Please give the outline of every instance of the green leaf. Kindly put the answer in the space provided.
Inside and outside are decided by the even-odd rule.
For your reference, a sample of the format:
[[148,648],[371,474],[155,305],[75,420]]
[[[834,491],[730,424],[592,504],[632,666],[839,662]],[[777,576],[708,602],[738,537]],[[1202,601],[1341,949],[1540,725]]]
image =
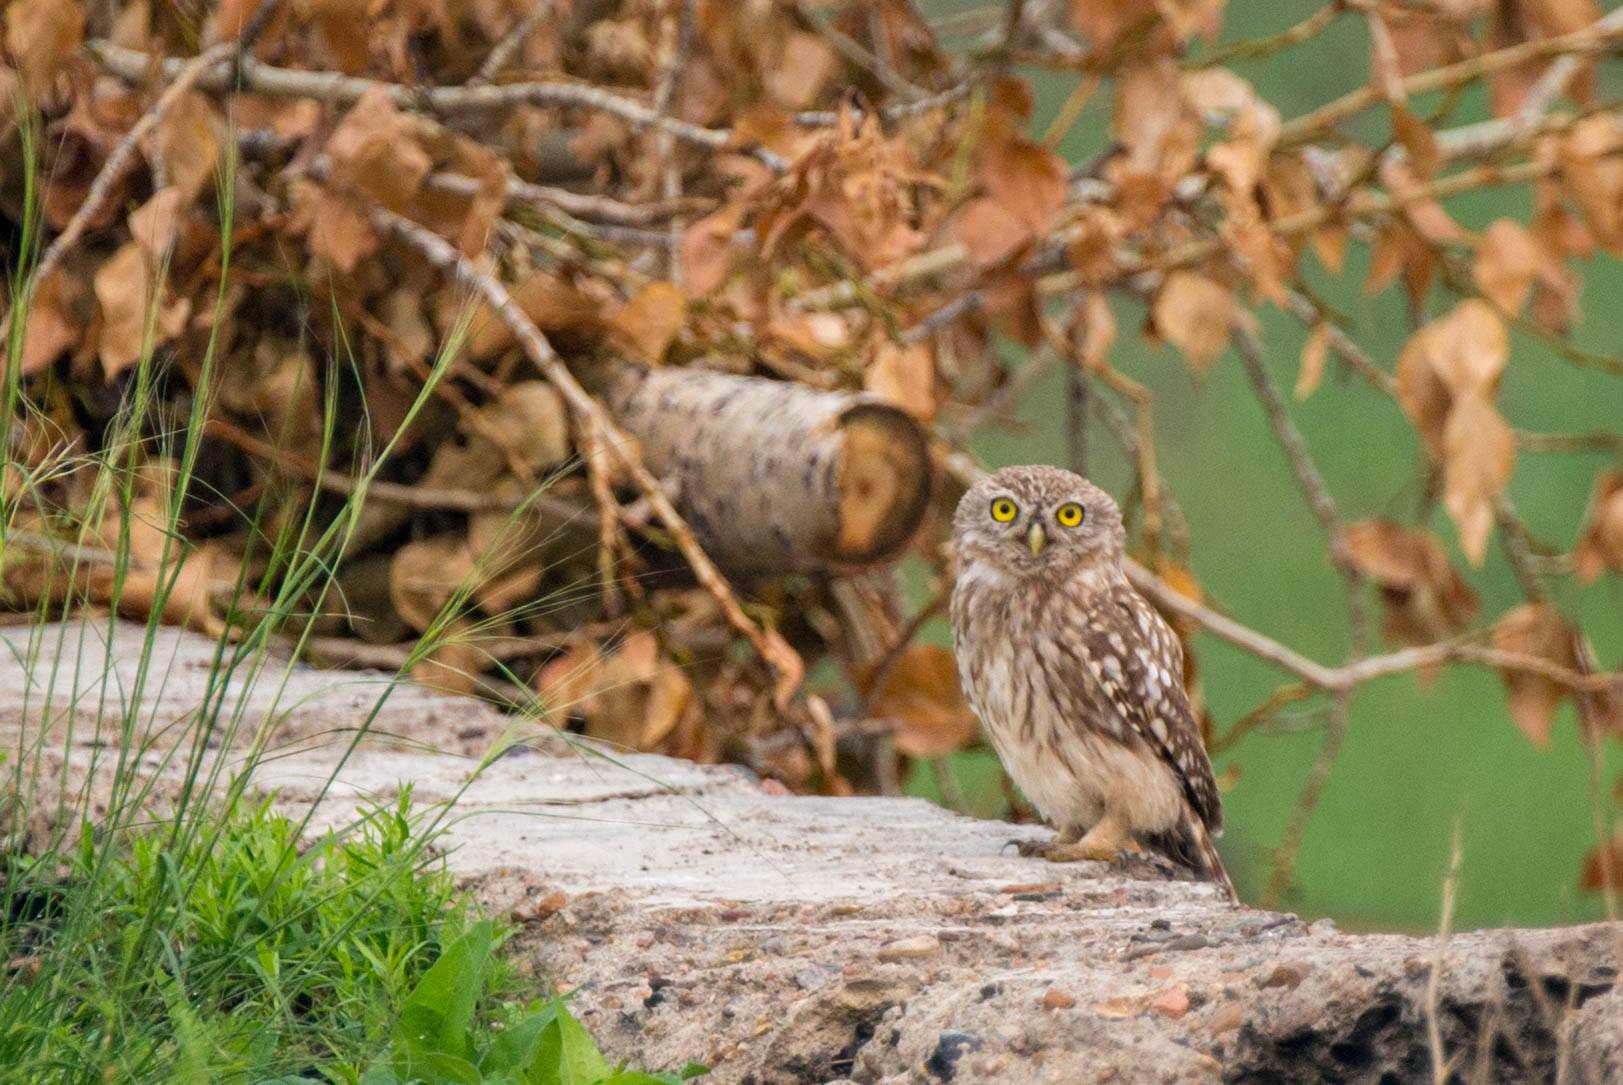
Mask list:
[[404,1061],[407,1065],[407,1081],[424,1081],[430,1085],[484,1085],[484,1078],[473,1064],[456,1056],[436,1051],[409,1054]]
[[551,1003],[554,1016],[542,1032],[535,1059],[530,1068],[529,1085],[596,1085],[613,1072],[588,1031],[569,1012],[561,1000],[554,998]]
[[524,1074],[534,1064],[542,1033],[555,1020],[556,1012],[551,1002],[532,1006],[526,1015],[497,1036],[488,1046],[479,1063],[480,1071],[488,1076],[510,1072]]
[[401,1085],[401,1080],[392,1067],[381,1060],[366,1070],[359,1079],[359,1085]]
[[651,1073],[621,1068],[602,1081],[599,1085],[682,1085],[683,1082],[708,1074],[709,1068],[697,1062],[690,1062],[678,1073]]
[[485,920],[476,924],[447,948],[406,999],[395,1035],[400,1053],[414,1056],[435,1053],[452,1056],[466,1064],[472,1049],[468,1031],[477,1001],[483,992],[493,933],[492,922]]

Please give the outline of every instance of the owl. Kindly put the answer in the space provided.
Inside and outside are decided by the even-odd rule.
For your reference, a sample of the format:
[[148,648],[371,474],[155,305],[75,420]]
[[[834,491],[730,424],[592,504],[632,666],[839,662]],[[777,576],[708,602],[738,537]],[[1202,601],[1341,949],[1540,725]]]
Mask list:
[[1182,683],[1182,647],[1161,616],[1132,588],[1123,571],[1125,535],[1119,508],[1105,492],[1075,473],[1048,466],[1019,466],[1002,469],[974,484],[959,502],[952,524],[958,571],[950,604],[957,660],[964,691],[1010,776],[1041,814],[1058,829],[1058,838],[1021,849],[1053,861],[1118,860],[1124,848],[1145,847],[1221,885],[1232,900],[1234,889],[1212,841],[1223,825],[1214,775]]

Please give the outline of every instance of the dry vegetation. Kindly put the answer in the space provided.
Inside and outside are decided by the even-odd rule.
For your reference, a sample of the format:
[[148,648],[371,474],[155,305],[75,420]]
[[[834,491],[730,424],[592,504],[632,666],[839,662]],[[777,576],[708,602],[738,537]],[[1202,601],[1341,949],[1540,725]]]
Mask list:
[[[1595,72],[1623,44],[1623,16],[1582,0],[1337,0],[1270,40],[1221,43],[1224,0],[1016,0],[932,25],[909,0],[740,4],[706,0],[12,0],[4,15],[7,96],[26,103],[6,132],[0,206],[17,255],[4,577],[13,606],[38,606],[69,562],[80,591],[119,581],[122,607],[213,631],[228,627],[279,574],[259,543],[365,499],[305,647],[328,662],[402,667],[435,684],[566,709],[592,736],[703,760],[740,759],[800,790],[893,787],[898,756],[938,756],[976,739],[945,650],[913,643],[950,576],[941,518],[973,471],[965,438],[1002,414],[1049,364],[1068,366],[1084,425],[1103,426],[1137,470],[1127,501],[1141,586],[1193,636],[1202,628],[1278,665],[1291,680],[1254,712],[1209,737],[1225,746],[1295,700],[1328,699],[1328,741],[1279,850],[1272,890],[1282,890],[1360,683],[1456,663],[1499,668],[1515,723],[1538,743],[1570,699],[1592,744],[1623,733],[1623,687],[1556,603],[1551,586],[1623,573],[1623,472],[1597,477],[1591,507],[1571,510],[1573,547],[1532,539],[1506,496],[1519,437],[1496,403],[1513,328],[1560,346],[1578,383],[1623,380],[1623,361],[1571,347],[1585,258],[1623,252],[1623,127]],[[1317,663],[1202,602],[1176,497],[1157,473],[1150,393],[1111,365],[1121,297],[1199,373],[1233,345],[1345,582],[1353,644],[1341,665]],[[1254,309],[1284,309],[1311,327],[1294,395],[1338,395],[1322,382],[1332,364],[1386,394],[1418,433],[1425,490],[1453,522],[1455,548],[1415,523],[1345,520],[1262,357]],[[1224,64],[1293,48],[1340,20],[1364,22],[1372,45],[1370,82],[1302,116],[1284,117]],[[1365,291],[1406,291],[1416,327],[1396,360],[1370,357],[1300,279],[1309,261],[1337,273],[1354,245],[1372,249]],[[80,469],[134,396],[148,404],[141,484],[117,498],[136,526],[70,528],[97,481]],[[1468,575],[1498,532],[1513,559],[1526,601],[1504,614],[1482,615]],[[1448,197],[1501,185],[1531,186],[1535,214],[1470,231],[1449,214]],[[1113,143],[1091,161],[1066,162],[1053,150],[1094,95],[1111,96]],[[194,482],[177,494],[170,449],[200,395],[206,424]],[[1032,129],[1031,70],[1061,72],[1075,90],[1045,132]],[[934,601],[908,613],[892,565],[905,552],[932,567]],[[1494,118],[1451,126],[1455,96],[1485,81]],[[1623,840],[1592,857],[1591,884],[1623,884]],[[1346,123],[1376,113],[1390,118],[1390,141],[1359,142]],[[1605,433],[1531,435],[1546,446],[1623,445]],[[154,528],[179,501],[183,539]],[[836,663],[808,687],[808,664]]]

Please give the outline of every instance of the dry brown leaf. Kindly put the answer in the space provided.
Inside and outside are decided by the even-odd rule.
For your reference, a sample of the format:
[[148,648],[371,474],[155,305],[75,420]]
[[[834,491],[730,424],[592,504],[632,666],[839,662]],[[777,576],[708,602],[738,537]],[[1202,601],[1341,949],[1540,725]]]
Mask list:
[[1181,45],[1188,42],[1198,35],[1203,35],[1209,40],[1215,40],[1222,28],[1222,16],[1228,0],[1154,0],[1156,9],[1160,14],[1164,23]]
[[548,713],[556,717],[560,724],[564,716],[582,714],[580,709],[597,686],[602,665],[602,654],[590,639],[582,636],[566,649],[547,662],[536,675],[535,688]]
[[687,312],[686,298],[679,289],[667,282],[654,282],[646,285],[609,319],[609,330],[619,345],[636,360],[650,364],[657,364],[662,360],[666,350],[685,324]]
[[[1539,658],[1572,670],[1581,670],[1574,633],[1557,611],[1548,604],[1527,604],[1508,611],[1496,623],[1493,634],[1494,646],[1501,651]],[[1567,687],[1540,675],[1524,671],[1506,670],[1500,673],[1508,693],[1508,707],[1514,722],[1536,747],[1548,747],[1553,718],[1561,703],[1571,692]]]
[[193,90],[179,98],[160,121],[148,142],[147,155],[161,163],[161,173],[167,185],[178,189],[184,201],[189,202],[214,183],[219,168],[224,126],[210,98]]
[[1527,299],[1545,261],[1535,238],[1525,227],[1511,219],[1498,219],[1487,228],[1478,242],[1473,270],[1477,286],[1490,301],[1509,314],[1518,314]]
[[1155,0],[1070,0],[1068,7],[1071,24],[1100,51],[1107,51],[1126,33],[1143,25],[1156,16]]
[[374,24],[370,17],[370,0],[296,0],[292,7],[300,16],[311,21],[318,28],[335,63],[345,74],[358,75],[366,69],[371,51],[369,33]]
[[471,695],[479,690],[479,675],[491,665],[490,656],[474,641],[475,625],[466,618],[457,618],[439,631],[427,655],[411,668],[411,677],[414,682],[427,688],[460,695]]
[[798,185],[783,188],[783,205],[758,220],[763,254],[772,254],[781,240],[803,223],[818,223],[847,256],[868,272],[895,263],[919,250],[927,238],[915,226],[914,185],[923,179],[903,138],[887,135],[877,119],[870,114],[857,121],[846,110],[839,124],[822,138],[796,165]]
[[80,340],[84,323],[74,317],[75,306],[83,291],[83,284],[59,267],[44,278],[35,288],[26,319],[25,336],[20,359],[22,375],[29,376],[43,369]]
[[1250,205],[1254,205],[1254,193],[1268,169],[1281,124],[1280,112],[1260,97],[1250,83],[1226,69],[1211,68],[1187,74],[1183,81],[1184,96],[1205,119],[1220,118],[1227,120],[1226,138],[1207,149],[1205,160],[1224,180],[1231,192]]
[[627,749],[650,749],[670,736],[693,703],[692,683],[684,672],[661,655],[657,637],[650,631],[640,630],[631,633],[612,651],[600,652],[587,640],[546,664],[538,676],[537,687],[548,708],[586,719],[588,735]]
[[11,60],[36,98],[45,95],[61,63],[78,48],[84,37],[85,14],[79,0],[12,0],[5,12],[6,47]]
[[1618,837],[1592,850],[1585,859],[1579,888],[1588,891],[1600,891],[1604,889],[1623,890],[1623,837]]
[[129,217],[128,224],[132,238],[139,244],[146,257],[155,264],[164,258],[177,237],[179,216],[185,195],[178,186],[170,185],[158,191]]
[[173,296],[165,284],[162,298],[154,299],[155,282],[151,263],[136,241],[127,241],[97,271],[94,278],[94,290],[102,313],[102,324],[98,352],[105,376],[110,380],[138,361],[144,351],[149,314],[153,304],[157,304],[152,341],[154,346],[167,342],[184,331],[191,308],[190,299]]
[[924,342],[901,344],[886,338],[879,341],[874,350],[872,360],[864,372],[864,385],[866,390],[899,407],[926,423],[933,419],[937,408],[934,357],[929,345]]
[[129,506],[127,536],[118,516],[109,515],[101,526],[99,543],[111,551],[127,542],[128,566],[120,576],[113,565],[97,565],[88,569],[88,594],[94,602],[115,606],[124,616],[145,619],[161,606],[161,619],[168,624],[180,625],[216,637],[224,627],[213,608],[211,585],[214,550],[174,537],[168,529],[169,511],[163,488],[169,484],[160,474],[142,479],[138,485],[147,492],[137,495]]
[[571,455],[568,421],[562,396],[550,383],[537,380],[523,380],[504,387],[494,400],[475,412],[480,426],[475,430],[466,428],[471,442],[482,432],[500,437],[507,449],[512,449],[531,471],[540,475],[563,464]]
[[1585,525],[1573,553],[1577,576],[1585,583],[1592,583],[1605,571],[1623,572],[1623,472],[1609,471],[1597,478]]
[[398,549],[390,569],[390,595],[396,611],[419,633],[430,627],[459,588],[468,582],[475,566],[475,558],[462,534],[446,534],[408,542]]
[[1448,314],[1415,332],[1401,351],[1397,367],[1397,393],[1400,404],[1420,433],[1431,456],[1444,468],[1444,503],[1459,529],[1462,548],[1473,564],[1482,562],[1493,521],[1493,503],[1510,477],[1514,461],[1514,434],[1493,405],[1508,352],[1508,332],[1489,302],[1468,298]]
[[1033,236],[1030,230],[1010,212],[989,197],[969,201],[956,217],[955,234],[968,251],[972,261],[981,268],[995,267],[1008,261],[1028,245]]
[[1117,259],[1117,250],[1125,232],[1119,215],[1113,209],[1089,204],[1067,223],[1069,239],[1066,248],[1066,256],[1069,267],[1083,282],[1095,285],[1105,282],[1114,271]]
[[811,105],[838,71],[838,57],[823,36],[807,32],[795,32],[785,41],[779,63],[765,73],[764,86],[774,104],[788,110],[804,109]]
[[1444,435],[1444,506],[1458,527],[1462,551],[1473,564],[1481,565],[1494,522],[1496,497],[1503,491],[1513,471],[1515,454],[1514,432],[1488,400],[1472,397],[1458,400],[1450,412]]
[[1623,128],[1611,114],[1598,114],[1577,121],[1559,142],[1557,154],[1565,189],[1579,207],[1588,226],[1599,243],[1615,252],[1623,245]]
[[911,757],[941,757],[974,739],[978,729],[977,719],[962,698],[954,657],[949,649],[930,645],[912,645],[899,658],[869,697],[869,712],[875,718],[890,721],[895,728],[896,748]]
[[1008,132],[1000,139],[989,142],[983,149],[979,165],[979,179],[990,198],[1034,236],[1046,230],[1065,200],[1067,167],[1057,154],[1018,132]]
[[1188,173],[1194,165],[1199,148],[1202,125],[1198,112],[1185,96],[1181,70],[1173,58],[1162,56],[1127,65],[1119,74],[1112,134],[1125,151],[1110,167],[1119,184],[1123,174],[1146,174],[1170,185]]
[[1235,298],[1229,290],[1211,279],[1190,271],[1175,271],[1168,276],[1152,307],[1152,317],[1156,334],[1183,353],[1191,368],[1198,374],[1204,374],[1222,353],[1228,344],[1236,316]]
[[1392,107],[1392,121],[1394,137],[1407,153],[1409,173],[1417,180],[1428,181],[1435,176],[1441,164],[1441,155],[1436,137],[1430,126],[1405,105],[1397,104]]
[[1442,545],[1428,533],[1381,519],[1347,524],[1344,539],[1355,566],[1379,587],[1385,616],[1382,633],[1388,641],[1399,644],[1429,644],[1467,628],[1474,619],[1480,606],[1476,595],[1451,564]]
[[1403,218],[1425,245],[1425,254],[1431,261],[1437,258],[1431,247],[1450,245],[1467,240],[1470,234],[1448,213],[1439,200],[1421,195],[1424,179],[1416,175],[1416,164],[1407,159],[1388,158],[1382,160],[1378,170],[1381,181],[1393,195],[1400,199]]
[[421,293],[405,286],[389,292],[381,302],[379,315],[388,332],[384,342],[386,356],[390,370],[396,373],[416,372],[426,361],[435,349],[434,332],[423,310]]
[[313,254],[328,261],[346,274],[354,272],[361,262],[379,249],[381,242],[364,208],[355,199],[322,186],[313,189],[307,199],[306,209],[309,217],[309,243]]
[[730,204],[688,226],[682,237],[683,282],[694,297],[710,293],[725,281],[744,253],[733,241],[747,210],[742,204]]
[[358,99],[327,142],[334,180],[354,186],[367,193],[391,210],[403,211],[416,194],[432,166],[430,156],[416,141],[416,121],[398,109],[383,88],[372,88]]
[[1295,396],[1299,399],[1306,399],[1320,386],[1325,368],[1332,326],[1326,321],[1321,320],[1314,325],[1305,342],[1301,353],[1299,373],[1294,389]]

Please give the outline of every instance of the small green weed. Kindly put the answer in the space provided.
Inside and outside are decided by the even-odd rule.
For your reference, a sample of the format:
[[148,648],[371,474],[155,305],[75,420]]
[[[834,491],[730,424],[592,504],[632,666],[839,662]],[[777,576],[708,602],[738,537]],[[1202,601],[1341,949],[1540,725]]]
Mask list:
[[708,1072],[705,1067],[692,1063],[680,1073],[652,1074],[609,1065],[587,1030],[569,1012],[561,998],[535,1002],[509,1015],[500,1031],[481,1027],[475,1010],[486,999],[495,961],[491,950],[497,934],[489,921],[480,921],[448,947],[406,1000],[389,1050],[370,1067],[360,1085],[675,1085]]

